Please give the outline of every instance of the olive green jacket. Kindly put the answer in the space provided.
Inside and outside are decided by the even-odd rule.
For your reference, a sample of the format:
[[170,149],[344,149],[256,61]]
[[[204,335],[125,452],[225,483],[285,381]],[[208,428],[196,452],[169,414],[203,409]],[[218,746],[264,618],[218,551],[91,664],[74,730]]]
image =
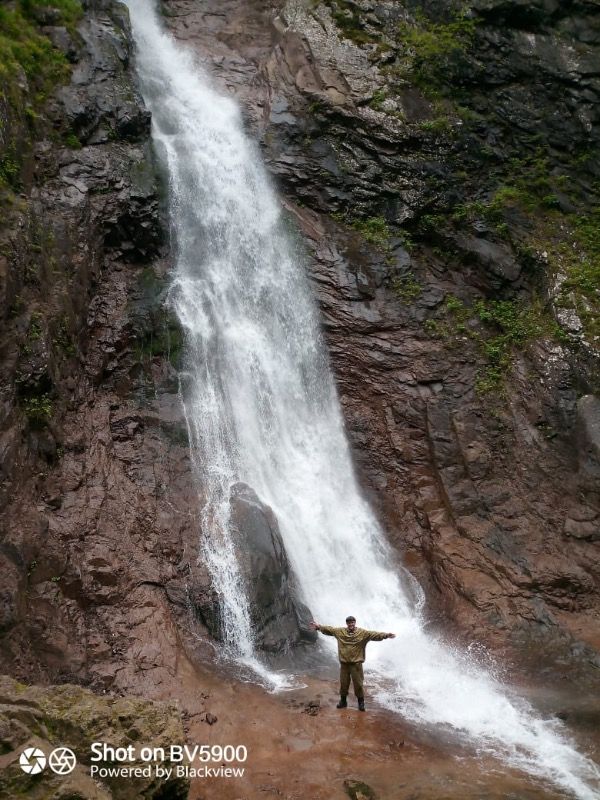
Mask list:
[[364,662],[366,644],[370,641],[380,641],[388,638],[389,634],[384,632],[380,632],[357,628],[351,633],[344,627],[337,628],[329,626],[322,625],[317,629],[325,635],[333,636],[337,639],[338,645],[338,654],[340,662],[347,663],[351,663]]

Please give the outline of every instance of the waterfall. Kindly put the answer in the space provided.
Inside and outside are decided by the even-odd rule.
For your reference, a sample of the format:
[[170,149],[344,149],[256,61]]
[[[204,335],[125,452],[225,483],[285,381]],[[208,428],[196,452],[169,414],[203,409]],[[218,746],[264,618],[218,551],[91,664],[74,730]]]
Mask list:
[[559,720],[542,720],[525,701],[514,696],[492,676],[427,633],[420,618],[422,595],[405,571],[398,567],[376,520],[357,485],[333,379],[329,369],[302,256],[287,237],[280,207],[256,148],[244,132],[240,112],[233,100],[218,93],[193,57],[164,30],[150,0],[128,0],[137,48],[137,63],[143,94],[152,114],[153,140],[167,176],[176,262],[170,297],[187,335],[188,349],[185,402],[195,469],[201,477],[203,499],[201,557],[207,561],[222,599],[226,643],[237,657],[260,668],[254,653],[249,610],[228,529],[230,486],[240,481],[248,483],[276,514],[288,554],[306,602],[320,623],[339,625],[352,612],[362,627],[395,632],[397,639],[369,645],[369,661],[379,702],[418,724],[444,725],[469,738],[478,751],[487,751],[583,800],[598,797],[600,774],[594,763],[576,750]]

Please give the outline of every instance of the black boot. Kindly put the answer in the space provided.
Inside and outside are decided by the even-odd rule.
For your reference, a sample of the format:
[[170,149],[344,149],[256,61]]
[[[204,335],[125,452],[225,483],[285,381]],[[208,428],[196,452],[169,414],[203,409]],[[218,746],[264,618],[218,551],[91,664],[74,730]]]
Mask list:
[[359,711],[364,712],[365,710],[365,703],[364,698],[359,698],[358,701],[358,707]]
[[345,708],[347,708],[347,697],[342,695],[341,697],[340,695],[340,700],[337,705],[336,708],[340,709]]

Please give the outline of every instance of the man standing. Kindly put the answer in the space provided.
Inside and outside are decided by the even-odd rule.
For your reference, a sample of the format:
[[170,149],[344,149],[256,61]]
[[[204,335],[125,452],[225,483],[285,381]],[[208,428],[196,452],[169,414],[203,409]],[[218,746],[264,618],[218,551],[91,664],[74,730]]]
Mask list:
[[338,644],[338,655],[340,662],[340,702],[336,705],[338,709],[347,708],[347,697],[351,678],[360,711],[365,711],[363,683],[363,666],[366,644],[370,641],[379,641],[389,638],[395,638],[395,634],[367,630],[356,627],[356,619],[352,616],[347,616],[345,628],[337,628],[318,624],[314,621],[310,623],[310,627],[321,632],[322,634],[336,637]]

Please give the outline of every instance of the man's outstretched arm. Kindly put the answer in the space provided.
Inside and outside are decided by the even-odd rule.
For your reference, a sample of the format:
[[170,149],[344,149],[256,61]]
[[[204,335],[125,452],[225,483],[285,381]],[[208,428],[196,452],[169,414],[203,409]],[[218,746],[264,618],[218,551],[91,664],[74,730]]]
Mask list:
[[313,621],[309,623],[309,627],[314,630],[318,631],[325,635],[336,636],[336,633],[340,631],[341,629],[330,626],[321,625]]
[[381,641],[390,638],[395,638],[396,635],[394,633],[384,632],[370,631],[369,630],[365,631],[366,635],[364,641]]

